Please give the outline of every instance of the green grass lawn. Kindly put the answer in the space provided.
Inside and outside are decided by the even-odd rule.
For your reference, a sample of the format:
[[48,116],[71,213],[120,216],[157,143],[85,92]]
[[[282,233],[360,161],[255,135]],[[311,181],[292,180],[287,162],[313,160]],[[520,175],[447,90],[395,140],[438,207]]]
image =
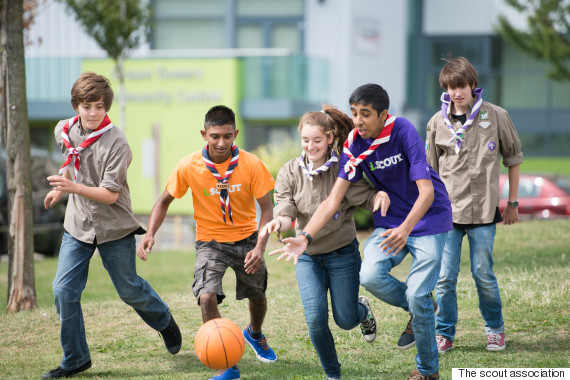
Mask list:
[[[524,161],[521,167],[521,173],[549,173],[561,175],[565,175],[570,176],[570,157],[524,157]],[[506,172],[506,168],[502,168],[502,169]],[[524,154],[524,148],[523,151]]]
[[[454,350],[440,357],[440,372],[442,379],[451,379],[452,368],[488,367],[492,368],[515,367],[570,367],[570,266],[570,220],[524,222],[511,226],[498,225],[495,249],[495,272],[500,283],[507,339],[507,351],[495,353],[485,351],[486,339],[483,320],[480,315],[476,290],[470,274],[468,254],[465,246],[458,285],[459,319]],[[93,365],[83,376],[91,378],[207,379],[215,372],[202,365],[194,353],[193,338],[201,323],[200,310],[191,291],[194,252],[154,252],[147,262],[138,261],[139,274],[150,282],[169,305],[182,330],[184,340],[181,352],[175,356],[168,354],[156,332],[145,325],[133,311],[119,300],[98,256],[93,258],[87,287],[83,295],[83,309]],[[269,308],[264,327],[264,331],[279,360],[273,364],[259,363],[248,346],[240,364],[243,379],[323,379],[324,375],[309,338],[299,297],[293,264],[266,257],[270,274],[267,293]],[[59,364],[62,353],[59,343],[59,323],[53,303],[51,284],[56,269],[56,258],[36,262],[36,283],[38,310],[0,316],[0,378],[36,378]],[[371,345],[363,341],[358,328],[345,332],[331,323],[345,379],[404,379],[415,366],[416,348],[405,351],[397,350],[395,344],[408,319],[407,314],[376,299],[362,288],[361,293],[369,296],[379,329],[377,339]],[[220,307],[221,314],[244,327],[248,321],[247,302],[235,300],[235,278],[231,270],[225,278],[226,299]],[[6,295],[7,266],[4,262],[0,267],[0,294]],[[412,260],[408,257],[393,273],[404,280]],[[279,243],[272,239],[270,249],[278,247]],[[1,299],[0,308],[5,311],[5,299]],[[362,244],[367,235],[363,233],[359,238]]]

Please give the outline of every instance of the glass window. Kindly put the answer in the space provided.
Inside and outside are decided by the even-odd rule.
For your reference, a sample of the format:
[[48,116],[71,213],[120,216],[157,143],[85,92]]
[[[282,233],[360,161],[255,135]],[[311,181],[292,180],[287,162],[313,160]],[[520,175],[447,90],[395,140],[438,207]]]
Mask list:
[[427,88],[426,95],[427,93],[426,101],[428,108],[436,110],[441,108],[441,100],[440,102],[441,95],[444,90],[439,83],[439,75],[432,75],[427,77]]
[[237,36],[237,48],[264,48],[264,40],[263,29],[260,24],[252,25],[248,24],[246,25],[242,25],[238,27]]
[[289,0],[285,1],[281,0],[237,0],[237,10],[238,16],[281,16],[279,17],[288,16],[302,16],[304,12],[304,0]]
[[444,63],[441,59],[450,57],[454,58],[460,56],[467,57],[472,64],[477,68],[483,66],[484,62],[484,48],[485,38],[474,38],[464,37],[466,38],[448,39],[442,39],[436,40],[432,47],[432,64],[436,67],[441,68]]
[[542,69],[542,64],[538,60],[527,54],[523,52],[519,49],[509,43],[505,42],[503,45],[502,64],[502,69],[505,70],[522,70],[520,69],[533,70]]
[[554,81],[552,83],[552,107],[557,108],[570,108],[570,82]]
[[187,18],[208,17],[215,16],[222,17],[225,12],[225,0],[161,0],[159,1],[153,1],[153,11],[156,18],[159,19],[166,17],[174,17],[178,18],[183,17]]
[[291,125],[267,125],[247,124],[247,135],[248,139],[247,144],[248,150],[252,150],[262,146],[283,146],[288,141],[292,141],[296,143],[299,139],[299,135],[297,131],[296,124],[292,123]]
[[299,32],[296,24],[283,24],[281,25],[277,25],[273,28],[272,33],[272,40],[271,45],[274,47],[287,48],[294,52],[300,52],[300,41]]
[[153,38],[153,49],[220,49],[226,47],[225,42],[224,25],[222,20],[209,20],[171,20],[157,21]]
[[532,152],[535,154],[542,154],[546,153],[545,148],[547,145],[546,136],[544,133],[540,132],[533,133],[520,131],[519,133],[519,137],[525,154]]
[[513,71],[505,71],[502,76],[501,93],[501,98],[499,104],[506,109],[513,108],[546,107],[547,103],[547,82],[543,74],[539,73],[530,73],[526,70],[520,71],[515,70]]
[[569,194],[570,194],[570,178],[568,177],[555,177],[554,180],[555,184],[561,188]]

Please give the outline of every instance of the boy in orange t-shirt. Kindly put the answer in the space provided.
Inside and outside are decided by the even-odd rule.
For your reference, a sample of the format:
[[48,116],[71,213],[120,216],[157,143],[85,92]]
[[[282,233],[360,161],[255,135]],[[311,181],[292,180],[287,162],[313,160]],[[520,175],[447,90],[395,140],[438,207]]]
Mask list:
[[[222,286],[222,279],[229,266],[236,272],[236,299],[240,299],[249,298],[250,323],[243,331],[244,338],[255,351],[259,360],[270,363],[276,360],[275,352],[267,345],[265,337],[262,333],[262,325],[267,309],[265,292],[267,284],[267,271],[264,261],[264,252],[269,235],[261,239],[257,239],[256,199],[261,209],[260,230],[272,219],[272,204],[270,192],[274,187],[274,179],[260,160],[252,154],[237,148],[234,141],[239,132],[235,127],[235,114],[230,108],[219,105],[211,108],[205,116],[204,129],[200,132],[207,144],[204,148],[182,159],[172,172],[167,182],[165,190],[152,209],[146,234],[138,248],[138,256],[144,261],[154,245],[154,236],[163,221],[169,206],[174,199],[183,197],[190,188],[192,194],[196,227],[196,260],[194,270],[193,292],[201,308],[203,322],[221,317],[217,306],[225,297]],[[240,378],[240,371],[236,365],[211,378],[215,380]]]

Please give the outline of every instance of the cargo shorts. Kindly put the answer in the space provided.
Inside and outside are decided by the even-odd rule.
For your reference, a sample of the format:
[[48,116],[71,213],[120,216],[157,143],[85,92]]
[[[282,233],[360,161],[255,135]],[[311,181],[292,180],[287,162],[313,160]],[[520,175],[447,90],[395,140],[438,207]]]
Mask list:
[[192,287],[194,296],[197,297],[198,304],[200,304],[200,296],[205,293],[216,293],[218,304],[222,302],[225,297],[222,285],[222,279],[228,267],[230,267],[234,270],[236,277],[236,299],[241,300],[245,298],[260,299],[266,299],[265,293],[267,286],[267,268],[264,263],[255,274],[246,274],[244,267],[244,261],[247,253],[255,248],[257,241],[257,231],[245,239],[236,242],[228,243],[220,243],[214,240],[208,241],[196,241],[196,260],[194,268],[194,279]]

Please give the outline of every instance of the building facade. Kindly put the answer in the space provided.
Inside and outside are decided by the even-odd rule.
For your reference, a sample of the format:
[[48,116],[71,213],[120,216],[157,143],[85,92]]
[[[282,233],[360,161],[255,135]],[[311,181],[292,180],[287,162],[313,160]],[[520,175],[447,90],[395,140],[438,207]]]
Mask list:
[[[505,14],[519,26],[525,27],[525,19],[499,0],[480,0],[476,4],[465,0],[407,1],[360,0],[151,0],[154,17],[150,39],[125,61],[126,123],[123,127],[135,154],[128,178],[133,190],[133,207],[137,213],[148,213],[170,170],[181,157],[202,147],[199,133],[208,107],[222,103],[234,108],[239,118],[240,145],[249,150],[262,145],[279,145],[289,138],[297,142],[297,120],[307,110],[319,110],[323,103],[333,104],[348,113],[348,98],[352,90],[363,83],[379,83],[389,92],[391,101],[390,112],[411,119],[423,136],[428,118],[439,109],[440,89],[437,78],[445,56],[466,56],[478,69],[484,98],[507,109],[520,133],[525,154],[548,155],[567,155],[570,141],[570,84],[550,81],[545,76],[546,65],[533,59],[503,41],[494,30],[498,14]],[[71,86],[82,71],[93,70],[109,77],[116,92],[118,88],[112,63],[101,49],[90,39],[60,2],[47,0],[42,6],[30,33],[31,45],[26,48],[27,91],[32,144],[53,149],[53,128],[57,121],[74,115],[68,100]],[[173,205],[179,213],[191,212],[191,201]],[[109,115],[118,124],[119,100],[118,95]]]

